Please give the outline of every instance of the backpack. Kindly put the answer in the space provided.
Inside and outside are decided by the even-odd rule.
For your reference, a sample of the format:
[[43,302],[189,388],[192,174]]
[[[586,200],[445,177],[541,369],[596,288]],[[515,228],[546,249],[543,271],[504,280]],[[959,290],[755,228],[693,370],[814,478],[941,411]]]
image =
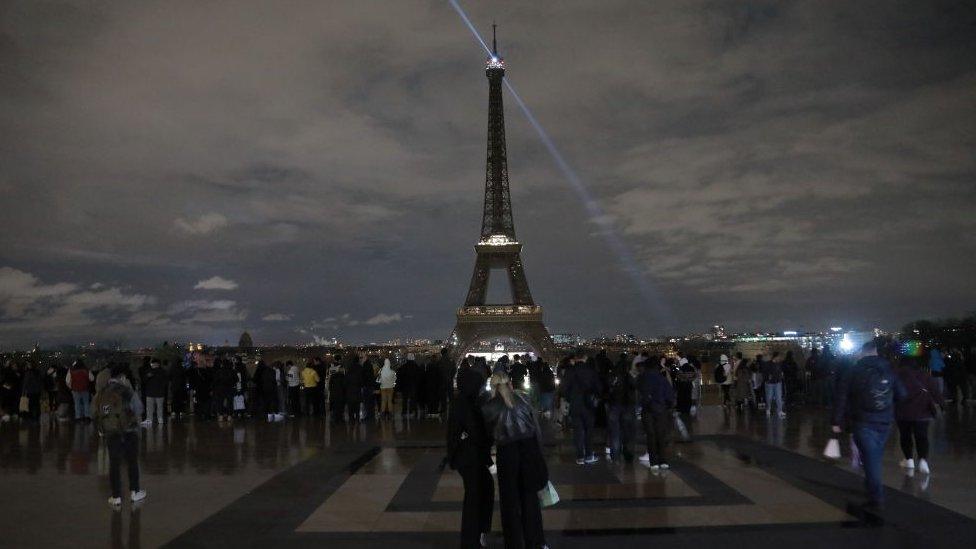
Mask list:
[[727,377],[725,372],[725,368],[723,364],[718,364],[713,371],[714,381],[719,384],[723,384],[727,379]]
[[870,363],[865,368],[862,378],[860,396],[860,408],[866,412],[881,412],[890,408],[893,401],[894,388],[890,372],[878,364]]
[[127,391],[109,385],[102,391],[95,410],[95,421],[99,431],[105,434],[114,434],[121,433],[134,428],[138,424],[130,404],[131,396]]

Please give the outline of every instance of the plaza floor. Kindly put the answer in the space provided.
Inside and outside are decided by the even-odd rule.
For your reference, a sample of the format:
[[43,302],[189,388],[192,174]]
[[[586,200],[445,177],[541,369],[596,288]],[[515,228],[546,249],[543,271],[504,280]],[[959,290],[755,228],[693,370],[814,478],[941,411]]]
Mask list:
[[[400,420],[336,426],[313,418],[273,424],[246,420],[230,425],[186,420],[144,430],[141,441],[142,475],[149,499],[135,509],[127,501],[118,513],[108,505],[107,454],[92,426],[54,423],[0,424],[0,547],[374,547],[457,547],[462,489],[456,473],[437,469],[444,451],[443,424],[438,420]],[[707,407],[691,423],[693,442],[675,444],[671,471],[656,474],[638,463],[576,466],[568,436],[555,426],[547,431],[546,454],[561,503],[543,512],[547,538],[553,547],[634,547],[652,542],[656,547],[700,547],[711,543],[775,547],[974,547],[976,541],[976,407],[953,409],[933,425],[932,474],[908,476],[898,466],[897,435],[892,434],[884,460],[889,503],[880,514],[863,514],[854,505],[862,500],[861,478],[846,459],[831,462],[819,457],[828,433],[822,411],[796,408],[785,420],[725,412],[720,407]],[[497,511],[491,547],[502,547]]]

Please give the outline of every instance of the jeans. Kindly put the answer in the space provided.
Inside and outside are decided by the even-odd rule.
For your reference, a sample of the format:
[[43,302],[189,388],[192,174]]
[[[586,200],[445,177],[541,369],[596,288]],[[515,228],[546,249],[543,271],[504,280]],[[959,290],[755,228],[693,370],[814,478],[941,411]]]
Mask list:
[[897,423],[899,430],[899,442],[905,459],[913,459],[916,448],[918,459],[927,459],[929,446],[928,439],[928,431],[930,420],[908,421],[910,420],[899,420]]
[[774,400],[777,404],[779,412],[784,412],[783,399],[783,383],[773,383],[767,382],[765,385],[765,396],[767,411],[772,411]]
[[90,404],[91,396],[88,391],[72,391],[75,413],[75,419],[87,418],[91,418],[90,409]]
[[865,475],[865,486],[869,501],[878,504],[883,503],[882,458],[886,441],[888,437],[890,424],[871,424],[861,423],[854,426],[853,433],[854,441],[860,453]]
[[593,455],[590,440],[590,435],[594,427],[595,418],[593,410],[588,408],[583,405],[578,406],[572,406],[570,413],[573,431],[574,441],[578,459],[583,459]]
[[129,487],[131,491],[139,491],[139,485],[140,479],[138,463],[138,436],[136,432],[112,433],[106,439],[109,456],[109,473],[112,497],[121,497],[122,492],[120,474],[121,460],[125,459],[128,467]]
[[608,406],[608,422],[609,440],[612,459],[618,459],[622,456],[628,460],[632,458],[632,453],[631,442],[633,438],[633,432],[636,415],[635,407],[616,404]]
[[165,398],[161,397],[146,397],[146,420],[151,422],[153,420],[154,412],[159,424],[164,424],[164,416]]

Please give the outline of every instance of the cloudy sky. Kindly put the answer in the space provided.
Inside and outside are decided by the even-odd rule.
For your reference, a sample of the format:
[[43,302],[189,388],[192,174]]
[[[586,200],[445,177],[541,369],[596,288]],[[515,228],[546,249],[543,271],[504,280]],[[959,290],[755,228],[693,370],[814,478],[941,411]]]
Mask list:
[[[484,53],[446,0],[350,1],[52,2],[4,1],[0,17],[0,350],[32,343],[113,339],[138,344],[177,338],[223,343],[248,328],[258,343],[297,342],[337,336],[347,341],[382,341],[392,336],[446,338],[468,287],[481,220],[487,104]],[[971,2],[567,1],[553,2],[461,2],[483,34],[496,19],[510,80],[586,187],[582,194],[568,181],[512,98],[506,94],[509,165],[516,223],[530,286],[552,332],[661,334],[700,330],[719,322],[735,329],[816,329],[831,325],[895,327],[915,317],[958,315],[976,308],[976,14]]]

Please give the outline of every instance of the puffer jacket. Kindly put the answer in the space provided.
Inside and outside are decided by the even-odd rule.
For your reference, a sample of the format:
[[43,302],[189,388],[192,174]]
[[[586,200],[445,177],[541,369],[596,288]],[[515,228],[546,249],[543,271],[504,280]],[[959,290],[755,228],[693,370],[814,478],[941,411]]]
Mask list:
[[483,405],[482,411],[487,427],[493,438],[496,445],[504,445],[511,442],[540,436],[539,427],[533,408],[519,393],[514,393],[515,403],[514,408],[508,408],[502,398],[496,395]]

